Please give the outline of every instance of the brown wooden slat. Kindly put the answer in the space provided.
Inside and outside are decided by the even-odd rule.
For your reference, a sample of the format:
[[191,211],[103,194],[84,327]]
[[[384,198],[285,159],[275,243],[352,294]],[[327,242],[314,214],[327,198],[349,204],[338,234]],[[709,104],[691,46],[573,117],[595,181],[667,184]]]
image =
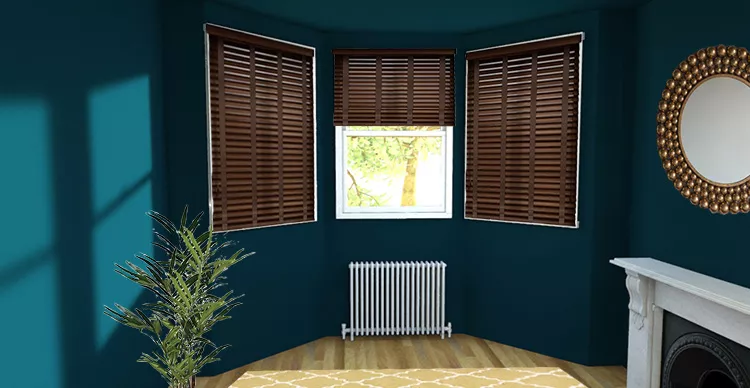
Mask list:
[[[251,190],[252,196],[251,201],[251,205],[258,202],[258,179],[257,175],[258,165],[258,157],[256,148],[257,142],[257,115],[256,111],[257,105],[257,98],[252,98],[253,94],[256,89],[256,82],[254,77],[250,77],[250,83],[248,91],[250,95],[250,104],[249,108],[251,112],[249,125],[251,129],[250,150],[250,156],[251,160],[250,165],[250,172]],[[256,70],[256,52],[255,48],[250,48],[248,57],[249,73],[254,74]],[[258,217],[257,210],[253,205],[252,225],[257,227],[258,221]],[[241,176],[235,176],[235,181],[240,181],[244,178]]]
[[[566,113],[569,108],[569,102],[568,89],[569,85],[567,82],[563,82],[563,89],[561,94],[562,102],[562,128],[568,128],[568,116]],[[569,50],[564,50],[563,72],[562,76],[563,80],[569,79],[570,61],[570,54]],[[562,170],[560,175],[567,176],[567,164],[565,163],[567,156],[567,147],[560,147],[560,161]],[[564,179],[562,180],[560,186],[559,194],[561,203],[565,203],[566,201],[567,192]],[[565,211],[563,207],[560,207],[558,217],[560,223],[565,223]],[[561,134],[561,144],[567,144],[567,131],[563,130]]]
[[[219,100],[218,104],[219,118],[219,135],[220,157],[222,161],[226,161],[226,151],[225,136],[226,128],[225,123],[226,119],[224,91],[224,40],[220,38],[217,42],[218,48],[218,55],[217,59],[219,87]],[[228,216],[226,209],[226,198],[223,194],[228,186],[227,180],[227,176],[225,173],[221,173],[221,187],[224,192],[219,191],[219,200],[222,204],[221,223],[221,228],[226,228]]]
[[[478,101],[479,86],[479,74],[478,63],[474,63],[474,67],[473,78],[474,82],[473,95],[474,101]],[[478,192],[477,173],[478,175],[478,164],[474,162],[472,178],[473,176],[472,188],[473,198],[477,198]],[[476,128],[480,125],[478,123],[479,115],[479,105],[475,104],[473,108],[473,127]],[[473,136],[473,147],[474,155],[478,155],[478,149],[479,135],[478,133]],[[476,217],[477,213],[477,204],[475,200],[472,210],[474,216]]]
[[[505,214],[505,200],[504,195],[506,192],[506,171],[508,160],[507,145],[508,129],[509,131],[507,120],[501,120],[500,131],[501,154],[502,162],[500,174],[500,186],[498,194],[500,198],[499,203],[499,212],[498,217],[502,218]],[[506,118],[508,107],[508,103],[507,82],[509,75],[508,57],[503,57],[503,74],[502,78],[503,82],[503,87],[501,95],[501,116]],[[476,105],[480,106],[479,101]],[[475,163],[479,164],[478,159]]]
[[[532,52],[531,79],[531,102],[529,112],[530,133],[529,146],[529,185],[530,189],[529,196],[529,202],[534,203],[534,189],[535,174],[537,169],[535,157],[536,145],[536,122],[538,113],[536,107],[537,102],[536,98],[538,74],[537,72],[538,52]],[[534,214],[533,207],[529,207],[528,212],[528,222],[534,222]]]
[[[310,199],[307,195],[309,185],[306,179],[303,184],[303,191],[305,195],[303,199],[303,212],[306,216],[309,206]],[[311,145],[307,141],[307,136],[304,136],[303,139],[302,152],[303,160],[307,160],[308,156],[310,152]],[[312,123],[308,122],[306,119],[308,116],[309,109],[307,103],[307,99],[303,97],[303,118],[305,118],[304,124],[306,124],[312,128]],[[310,85],[308,85],[308,80],[305,76],[302,80],[303,84],[303,90],[313,87]],[[307,61],[304,62],[305,71],[306,73],[308,63]],[[307,216],[303,219],[307,220]],[[282,133],[283,136],[283,130]]]
[[[284,204],[284,159],[283,126],[284,112],[283,99],[279,98],[277,101],[277,127],[277,143],[278,155],[283,157],[279,158],[278,172],[280,181],[278,187],[279,202]],[[283,94],[283,86],[282,77],[277,77],[277,94],[282,97]],[[277,63],[277,74],[282,75],[283,71],[281,60],[282,56],[280,52],[278,55],[279,59]],[[282,224],[284,221],[284,206],[279,206],[278,211],[279,220]]]
[[376,125],[381,122],[381,111],[383,94],[382,89],[382,56],[376,56],[375,81],[375,121]]
[[[455,55],[455,49],[334,49],[332,51],[335,56],[347,56],[366,61],[373,56],[379,55],[384,56],[394,56],[398,57],[409,56],[423,56],[427,57],[446,56],[451,56]],[[356,58],[358,57],[365,57],[363,58]]]

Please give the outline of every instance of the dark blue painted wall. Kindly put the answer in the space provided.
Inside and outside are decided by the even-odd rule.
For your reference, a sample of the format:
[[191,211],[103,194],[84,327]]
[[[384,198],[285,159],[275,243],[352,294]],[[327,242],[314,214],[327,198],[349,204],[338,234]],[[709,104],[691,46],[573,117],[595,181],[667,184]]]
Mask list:
[[[238,292],[246,294],[245,304],[236,310],[233,319],[217,327],[212,338],[218,343],[230,343],[234,346],[223,355],[223,361],[208,368],[206,374],[218,373],[326,335],[340,335],[340,324],[347,320],[347,263],[352,260],[446,260],[451,267],[449,298],[450,318],[457,327],[462,328],[463,309],[460,213],[452,220],[374,221],[335,221],[334,162],[334,129],[332,125],[333,95],[333,65],[331,49],[335,47],[459,47],[459,36],[430,34],[405,36],[394,34],[363,35],[351,34],[326,34],[216,3],[174,1],[167,5],[174,17],[165,17],[164,34],[165,121],[168,139],[168,159],[171,215],[176,218],[185,203],[206,210],[208,199],[206,124],[203,56],[202,23],[208,22],[316,47],[318,170],[318,188],[319,223],[235,232],[226,235],[257,254],[247,262],[241,264],[229,274],[231,286]],[[462,209],[462,165],[455,165],[455,209]],[[463,153],[462,119],[459,121],[454,150],[457,161]],[[456,88],[457,107],[463,106],[463,80],[459,76]],[[364,235],[376,238],[362,245],[360,237]],[[428,242],[415,242],[420,236],[431,236]],[[456,74],[463,74],[463,63],[459,61]]]
[[[616,142],[627,138],[624,126],[615,119],[625,117],[621,103],[624,84],[628,81],[623,73],[608,70],[619,59],[613,45],[624,40],[614,32],[616,25],[609,24],[615,17],[608,12],[588,12],[470,34],[465,37],[465,47],[469,50],[583,31],[585,35],[583,50],[579,175],[579,229],[571,229],[465,220],[466,294],[470,334],[569,360],[595,364],[617,363],[625,357],[624,326],[603,327],[603,323],[618,320],[626,321],[625,304],[619,305],[619,310],[606,308],[601,298],[622,298],[624,287],[600,289],[608,282],[622,286],[618,272],[609,270],[605,263],[611,256],[626,254],[625,235],[607,225],[615,219],[626,215],[627,197],[623,194],[599,198],[611,193],[613,188],[622,187],[617,177],[627,173],[627,151],[611,151],[625,146]],[[612,337],[611,341],[600,343],[601,337]]]
[[103,305],[118,302],[129,307],[141,298],[140,290],[115,274],[113,263],[130,259],[136,251],[150,252],[152,224],[144,214],[149,208],[163,209],[165,201],[162,118],[161,113],[161,51],[158,2],[149,0],[109,1],[77,0],[69,1],[36,0],[3,3],[0,37],[4,53],[0,66],[0,129],[4,137],[0,144],[3,188],[0,192],[4,221],[0,227],[0,330],[3,338],[0,362],[5,386],[65,388],[102,386],[113,387],[153,386],[160,378],[147,366],[134,362],[149,342],[134,331],[119,326],[103,314]]
[[277,16],[327,31],[344,32],[358,32],[453,33],[458,34],[506,25],[537,20],[557,15],[579,12],[633,6],[647,0],[542,0],[528,1],[506,0],[475,0],[459,2],[454,0],[380,0],[376,2],[355,2],[348,0],[220,0],[227,3],[235,4],[258,12]]
[[[750,286],[750,261],[747,256],[745,231],[750,227],[750,218],[746,215],[716,215],[694,206],[682,197],[667,178],[656,151],[655,118],[661,93],[674,68],[691,53],[708,46],[720,44],[750,47],[750,32],[746,27],[746,16],[750,11],[750,3],[743,0],[729,0],[709,5],[698,1],[655,0],[637,10],[637,88],[633,130],[632,207],[630,254],[636,256],[649,256],[745,286]],[[681,28],[684,22],[690,28]]]
[[634,44],[635,14],[634,10],[603,11],[600,15],[599,78],[596,85],[598,98],[594,169],[594,235],[591,268],[591,311],[589,363],[597,365],[624,365],[626,361],[628,317],[628,296],[624,283],[624,275],[622,269],[609,264],[610,258],[628,256],[630,204],[630,167],[632,151],[632,112],[634,104],[634,64],[635,49]]
[[[219,344],[228,343],[233,346],[222,354],[222,361],[205,368],[204,375],[217,374],[324,336],[322,328],[329,329],[325,334],[334,334],[340,323],[330,326],[325,312],[334,307],[337,311],[345,306],[331,306],[322,278],[329,272],[326,254],[326,218],[329,213],[319,209],[319,222],[227,233],[227,238],[257,254],[228,271],[228,282],[237,294],[246,294],[242,305],[233,312],[233,319],[218,324],[212,333],[212,340]],[[168,0],[163,26],[164,38],[165,117],[170,195],[169,200],[171,216],[177,217],[186,203],[193,210],[208,211],[208,147],[207,143],[204,38],[203,23],[211,23],[315,47],[321,45],[321,35],[315,31],[224,5],[199,1]],[[324,101],[317,104],[318,122],[323,117],[331,117],[332,105]],[[332,179],[321,171],[318,181],[319,188],[332,186]],[[330,148],[324,146],[328,135],[324,133],[318,137],[319,154],[325,154]],[[330,191],[318,189],[318,203],[326,203]],[[326,170],[319,161],[319,170]],[[320,78],[320,66],[317,71]]]
[[[624,296],[620,273],[607,265],[609,257],[626,254],[626,234],[604,222],[611,217],[626,217],[627,202],[624,187],[615,177],[627,176],[628,158],[624,97],[629,72],[615,76],[598,72],[602,66],[616,66],[626,59],[615,47],[621,47],[632,19],[614,24],[615,14],[594,12],[573,15],[546,21],[544,31],[535,24],[524,24],[462,36],[454,34],[346,33],[321,33],[276,21],[264,26],[265,17],[209,3],[206,7],[192,6],[193,26],[209,21],[251,32],[316,46],[319,203],[320,220],[317,224],[230,233],[230,237],[246,243],[262,257],[264,246],[274,263],[285,262],[287,266],[306,265],[307,281],[289,277],[298,289],[277,291],[273,285],[240,286],[264,314],[270,318],[289,316],[276,307],[292,295],[300,300],[297,308],[310,315],[311,329],[303,333],[283,324],[266,325],[240,308],[234,320],[214,333],[220,341],[236,345],[210,372],[225,370],[322,335],[338,335],[340,323],[347,321],[347,262],[354,260],[445,260],[449,265],[448,317],[459,332],[464,332],[577,361],[597,363],[620,363],[624,354],[624,324],[626,315],[624,299],[620,310],[604,301]],[[465,48],[479,48],[585,30],[584,93],[581,186],[581,228],[577,230],[463,221],[463,184]],[[332,48],[362,48],[448,47],[457,49],[456,80],[457,121],[454,135],[454,218],[449,220],[334,220],[334,128],[332,124]],[[175,187],[170,203],[176,213],[185,200],[203,207],[207,200],[205,120],[203,83],[183,79],[203,77],[203,66],[182,67],[191,71],[190,76],[174,76],[179,83],[170,86],[170,74],[165,70],[168,91],[180,89],[166,108],[170,153],[170,187]],[[192,44],[191,54],[165,55],[165,69],[203,55],[202,45]],[[181,111],[172,119],[170,104],[188,104],[195,107],[186,119]],[[294,247],[304,244],[313,245],[309,256],[299,257]],[[231,276],[243,279],[251,275],[238,268]],[[274,271],[277,264],[263,263],[262,272]],[[610,143],[622,143],[621,151],[606,150]],[[597,170],[596,161],[610,165],[610,171]],[[185,162],[177,154],[201,155]],[[595,201],[596,195],[611,196],[610,200]],[[283,246],[274,236],[283,236],[289,244]],[[594,296],[597,287],[606,287],[606,291]],[[289,331],[294,339],[280,339]],[[186,123],[171,128],[171,121]],[[602,27],[602,19],[613,24]],[[172,66],[170,58],[179,58]],[[363,246],[362,236],[369,236]]]
[[[137,250],[149,251],[151,225],[142,213],[153,208],[177,218],[186,203],[195,211],[208,209],[206,107],[203,23],[209,22],[316,47],[317,53],[318,223],[228,233],[228,237],[257,254],[229,272],[230,286],[247,297],[232,319],[217,326],[212,339],[234,345],[205,374],[219,373],[326,335],[337,335],[347,313],[346,263],[352,260],[446,260],[449,265],[448,317],[461,332],[592,365],[624,362],[627,299],[622,272],[607,263],[611,257],[648,255],[750,287],[740,232],[749,224],[744,216],[716,216],[688,204],[666,179],[655,151],[653,118],[661,89],[674,66],[698,48],[719,43],[750,47],[750,33],[742,29],[742,16],[750,6],[738,0],[728,5],[733,12],[681,6],[674,0],[655,0],[636,10],[586,12],[468,34],[416,33],[335,33],[318,31],[225,5],[195,0],[142,0],[102,3],[80,0],[63,4],[47,0],[6,5],[0,38],[10,56],[0,63],[0,128],[12,137],[0,145],[4,182],[14,182],[0,196],[9,219],[0,230],[5,239],[0,250],[0,309],[14,314],[0,323],[10,352],[0,352],[0,364],[15,372],[3,377],[8,385],[28,384],[28,375],[39,376],[31,386],[68,388],[99,385],[114,386],[160,386],[157,374],[133,360],[150,345],[140,336],[105,319],[101,305],[116,302],[132,306],[146,297],[112,271],[112,263],[127,260]],[[579,31],[585,31],[578,230],[463,220],[464,51]],[[456,48],[456,125],[454,135],[453,220],[335,220],[332,48],[437,47]],[[664,21],[665,14],[677,20],[705,20],[679,32]]]
[[[331,48],[456,48],[455,88],[456,125],[454,129],[453,159],[453,219],[432,220],[330,220],[326,225],[330,241],[328,252],[331,266],[328,271],[329,277],[328,282],[335,306],[347,306],[348,290],[347,265],[349,261],[444,261],[448,264],[446,301],[447,305],[446,317],[459,332],[466,332],[465,317],[464,273],[466,260],[462,251],[463,231],[461,227],[463,219],[464,122],[465,72],[464,51],[458,34],[402,33],[330,33],[325,36],[326,44]],[[331,106],[333,99],[333,78],[332,55],[329,50],[320,54],[328,59],[321,65],[321,76],[318,80],[318,103]],[[325,174],[332,176],[335,170],[334,160],[335,150],[333,140],[319,145],[325,157],[321,166]],[[326,326],[333,328],[348,320],[347,309],[337,308]],[[327,200],[321,209],[331,215],[335,214],[335,192],[332,186],[322,188],[328,193]],[[329,113],[325,121],[320,121],[319,131],[333,135],[335,130]]]

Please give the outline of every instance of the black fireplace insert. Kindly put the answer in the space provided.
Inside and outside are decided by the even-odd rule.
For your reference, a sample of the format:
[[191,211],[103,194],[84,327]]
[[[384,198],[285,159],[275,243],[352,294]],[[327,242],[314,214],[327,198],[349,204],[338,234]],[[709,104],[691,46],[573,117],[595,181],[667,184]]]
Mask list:
[[750,367],[750,350],[726,338],[675,315],[665,311],[662,351],[662,388],[750,388],[750,382],[747,371]]

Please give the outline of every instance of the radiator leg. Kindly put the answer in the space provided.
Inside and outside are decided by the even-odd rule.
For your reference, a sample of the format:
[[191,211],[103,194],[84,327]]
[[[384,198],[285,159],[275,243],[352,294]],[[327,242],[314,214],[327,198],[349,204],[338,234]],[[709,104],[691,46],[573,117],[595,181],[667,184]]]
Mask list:
[[[342,323],[342,339],[345,340],[346,338],[346,324],[344,323]],[[353,331],[352,332],[353,334]]]

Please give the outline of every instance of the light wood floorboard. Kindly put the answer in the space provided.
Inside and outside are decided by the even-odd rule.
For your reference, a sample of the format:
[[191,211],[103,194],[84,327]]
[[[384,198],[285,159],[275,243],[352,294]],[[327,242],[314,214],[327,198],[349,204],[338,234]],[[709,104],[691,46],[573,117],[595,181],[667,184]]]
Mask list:
[[561,360],[501,344],[466,335],[457,334],[443,340],[438,337],[358,337],[355,341],[343,340],[339,337],[326,337],[239,368],[213,377],[197,378],[197,388],[227,388],[246,371],[285,370],[387,369],[474,368],[501,367],[559,367],[589,387],[594,388],[618,388],[625,387],[625,370],[622,366],[602,367],[589,367]]

